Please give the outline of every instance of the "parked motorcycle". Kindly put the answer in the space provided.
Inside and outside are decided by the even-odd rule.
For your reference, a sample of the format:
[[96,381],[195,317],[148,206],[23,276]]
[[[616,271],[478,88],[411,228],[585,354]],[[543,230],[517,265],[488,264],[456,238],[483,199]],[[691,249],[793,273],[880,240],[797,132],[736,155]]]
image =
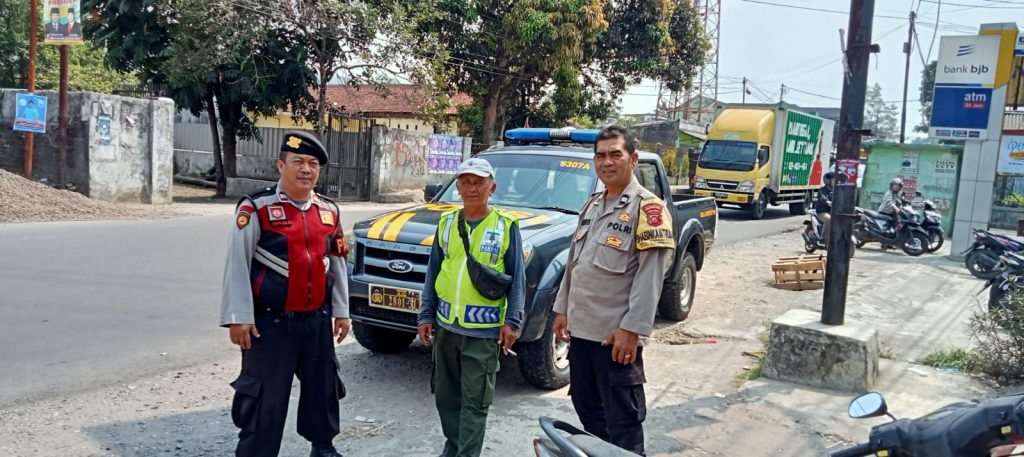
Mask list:
[[949,404],[925,416],[915,419],[895,419],[888,411],[884,397],[878,392],[868,392],[851,401],[848,412],[851,418],[862,419],[887,415],[894,421],[873,427],[868,441],[850,448],[831,453],[830,457],[855,457],[878,456],[901,457],[979,457],[1021,455],[1013,449],[1014,445],[1024,442],[1024,394],[993,399],[982,402],[966,402]]
[[997,322],[1005,329],[1014,317],[1015,310],[1011,310],[1009,300],[1011,292],[1020,290],[1024,285],[1024,255],[1013,253],[1007,253],[1002,256],[996,269],[998,273],[992,278],[987,281],[982,291],[987,287],[989,291],[988,310],[999,318]]
[[998,264],[1000,256],[1008,252],[1019,252],[1024,251],[1024,238],[1000,235],[985,230],[973,229],[972,231],[975,241],[963,254],[965,255],[965,264],[969,271],[975,276],[982,279],[990,279],[998,274],[995,268]]
[[638,455],[606,442],[567,423],[547,417],[540,417],[539,422],[546,436],[534,439],[534,449],[537,457],[639,457]]
[[935,204],[930,200],[924,200],[924,218],[921,224],[928,235],[928,245],[926,249],[927,253],[933,253],[941,249],[944,243],[944,233],[941,227],[942,221],[942,215],[938,212]]
[[867,242],[878,242],[884,245],[890,245],[899,247],[908,255],[917,257],[925,252],[929,243],[927,231],[922,228],[920,215],[907,204],[900,208],[900,219],[898,223],[889,215],[860,208],[855,209],[858,219],[854,226],[854,237],[857,248],[863,247]]
[[[808,210],[808,220],[804,221],[805,229],[802,235],[804,242],[805,251],[809,254],[813,254],[817,250],[827,250],[827,240],[824,239],[824,224],[819,218],[817,212],[813,210]],[[850,248],[850,257],[852,258],[856,252],[855,243],[851,241]]]

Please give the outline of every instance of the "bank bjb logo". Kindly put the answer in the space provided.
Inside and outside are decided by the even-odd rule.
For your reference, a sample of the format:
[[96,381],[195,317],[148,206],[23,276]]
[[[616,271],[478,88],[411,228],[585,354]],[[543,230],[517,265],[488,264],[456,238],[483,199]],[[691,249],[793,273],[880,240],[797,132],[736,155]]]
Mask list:
[[968,65],[943,65],[943,74],[950,74],[954,75],[965,74],[981,75],[989,73],[992,69],[987,65],[981,64],[973,65],[975,64]]

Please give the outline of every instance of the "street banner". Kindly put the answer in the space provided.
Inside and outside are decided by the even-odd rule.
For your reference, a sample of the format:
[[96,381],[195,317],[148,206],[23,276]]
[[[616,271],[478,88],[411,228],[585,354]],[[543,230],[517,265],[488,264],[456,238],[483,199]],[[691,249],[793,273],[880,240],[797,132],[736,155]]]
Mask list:
[[462,161],[463,145],[463,138],[440,134],[430,134],[428,157],[428,173],[435,174],[454,174]]
[[986,138],[999,59],[1000,36],[992,35],[972,36],[946,36],[941,38],[936,74],[929,137],[936,138],[964,140]]
[[83,44],[79,0],[45,0],[42,18],[45,36],[44,43],[60,45],[69,44]]
[[16,93],[16,114],[13,129],[19,131],[37,133],[45,133],[46,121],[46,112],[47,98],[43,96],[38,96],[26,93]]
[[1001,175],[1024,175],[1024,136],[1016,135],[1004,135],[1001,140],[1000,147],[1000,151],[998,160],[997,173]]

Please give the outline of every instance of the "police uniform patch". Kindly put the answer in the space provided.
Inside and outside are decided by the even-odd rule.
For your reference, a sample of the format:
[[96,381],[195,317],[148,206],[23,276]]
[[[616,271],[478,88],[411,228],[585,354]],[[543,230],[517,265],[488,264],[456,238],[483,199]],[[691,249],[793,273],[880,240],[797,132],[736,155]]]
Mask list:
[[268,209],[268,215],[271,222],[281,221],[286,220],[287,216],[284,208],[280,206],[270,206]]
[[238,229],[242,229],[247,226],[250,220],[250,214],[245,212],[239,212],[236,218],[236,224]]
[[625,223],[631,222],[632,218],[631,217],[628,213],[623,212],[618,215],[618,220],[622,222],[627,222]]
[[319,211],[320,219],[323,224],[331,226],[335,225],[335,222],[333,213],[329,211]]
[[610,236],[605,239],[605,244],[612,247],[619,248],[621,247],[623,242],[621,238],[617,236]]
[[347,243],[347,240],[343,234],[339,233],[335,239],[332,248],[332,253],[336,256],[344,258],[348,256],[349,251],[349,247]]
[[650,225],[657,226],[662,224],[663,206],[659,203],[653,202],[651,203],[646,203],[642,204],[642,210],[647,217],[647,221]]
[[664,207],[659,199],[649,199],[641,202],[641,210],[645,216],[638,221],[637,232],[635,239],[637,250],[644,250],[656,248],[664,248],[675,249],[675,244],[672,226],[671,215],[664,211]]
[[630,199],[630,195],[624,195],[619,199],[618,206],[623,206],[629,203]]

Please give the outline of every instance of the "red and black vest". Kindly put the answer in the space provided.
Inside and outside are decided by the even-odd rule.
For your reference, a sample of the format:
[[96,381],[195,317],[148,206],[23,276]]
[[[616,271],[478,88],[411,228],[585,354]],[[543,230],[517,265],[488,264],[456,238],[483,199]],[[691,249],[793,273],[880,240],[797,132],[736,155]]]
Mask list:
[[238,208],[255,216],[260,225],[260,234],[250,267],[250,276],[256,313],[305,312],[314,311],[331,304],[331,294],[335,279],[330,271],[330,255],[347,257],[347,245],[340,224],[337,204],[315,194],[304,206],[305,210],[297,208],[286,195],[273,189],[267,189],[243,198]]

